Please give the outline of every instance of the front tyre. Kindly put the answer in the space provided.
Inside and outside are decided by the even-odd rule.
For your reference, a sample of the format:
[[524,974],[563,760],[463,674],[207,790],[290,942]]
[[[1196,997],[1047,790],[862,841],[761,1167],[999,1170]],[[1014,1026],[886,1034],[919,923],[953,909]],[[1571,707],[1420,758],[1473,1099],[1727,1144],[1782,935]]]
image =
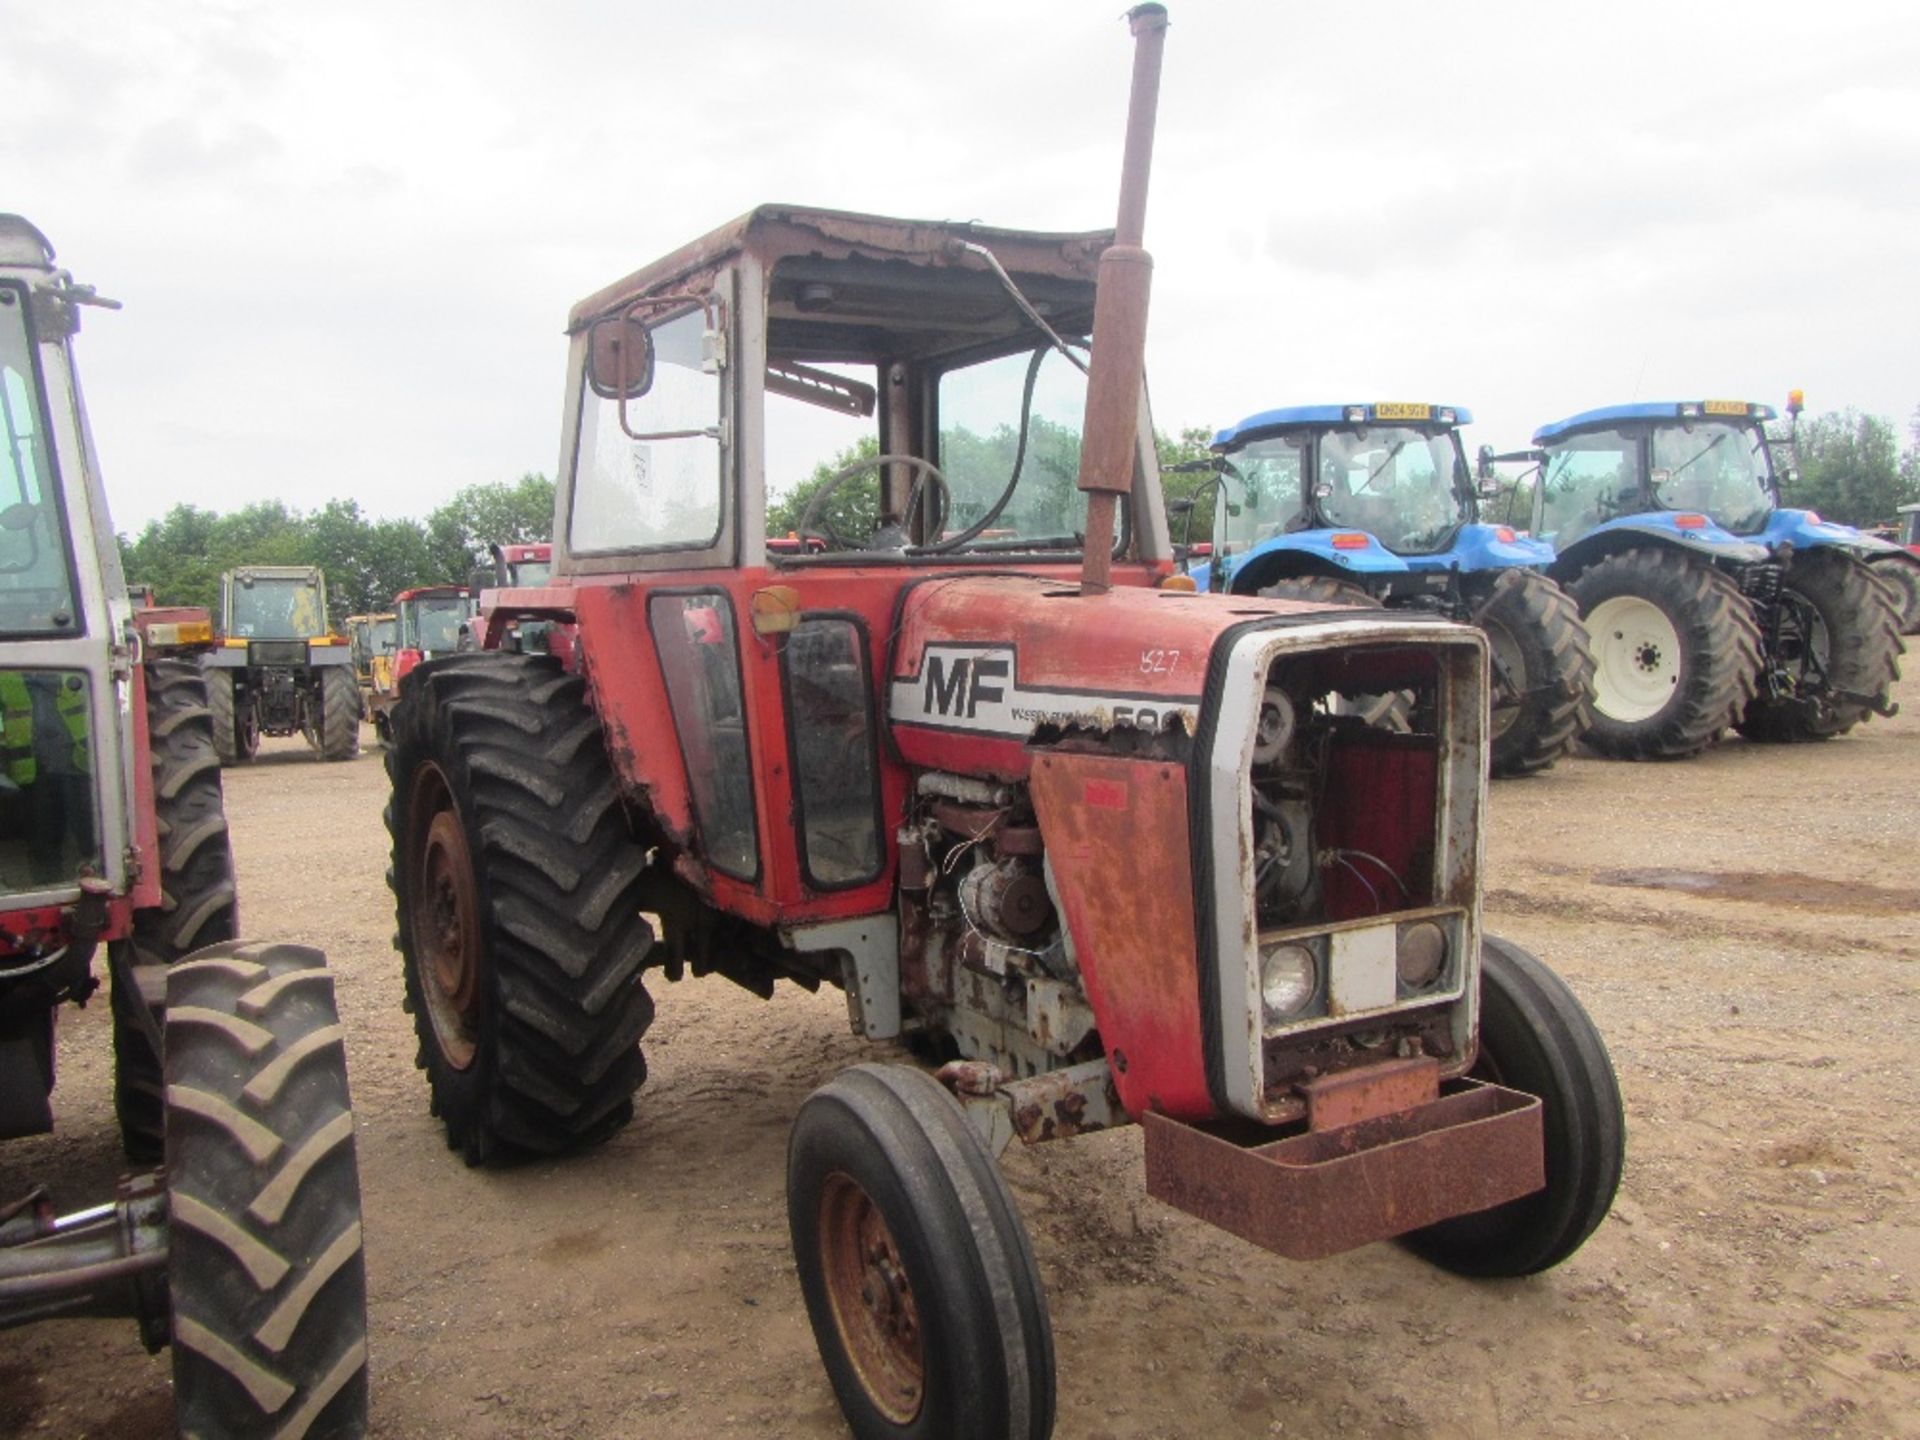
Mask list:
[[159,658],[145,664],[144,678],[162,896],[160,907],[134,913],[130,953],[117,941],[110,970],[115,1062],[115,1102],[126,1154],[137,1163],[154,1163],[161,1157],[163,1130],[161,1060],[149,1026],[162,1012],[166,967],[198,948],[236,937],[237,913],[234,873],[207,682],[233,692],[218,671],[210,676],[191,660]]
[[1768,640],[1767,681],[1762,694],[1748,705],[1739,723],[1740,734],[1753,741],[1780,743],[1815,741],[1846,733],[1872,713],[1889,706],[1903,648],[1895,599],[1872,567],[1840,549],[1820,548],[1795,554],[1783,577]]
[[1589,721],[1595,669],[1587,635],[1573,600],[1544,574],[1526,568],[1501,571],[1489,590],[1475,600],[1470,620],[1487,635],[1495,672],[1490,711],[1490,775],[1504,778],[1543,772],[1572,751]]
[[1602,1039],[1579,1001],[1555,974],[1524,949],[1489,934],[1481,944],[1481,1006],[1478,1060],[1470,1076],[1538,1097],[1543,1105],[1546,1186],[1540,1191],[1492,1209],[1448,1220],[1405,1237],[1409,1248],[1448,1271],[1476,1277],[1519,1277],[1552,1268],[1572,1255],[1596,1229],[1611,1207],[1624,1163],[1624,1111],[1615,1074]]
[[642,891],[647,855],[632,837],[585,684],[549,658],[483,652],[431,662],[415,671],[390,714],[388,825],[406,991],[435,1113],[444,1121],[449,1145],[474,1165],[519,1154],[555,1154],[602,1140],[626,1123],[646,1069],[638,1044],[654,1013],[640,975],[652,942]]
[[907,1067],[869,1064],[847,1070],[808,1097],[794,1122],[788,1158],[788,1218],[800,1283],[823,1363],[854,1435],[864,1440],[1041,1440],[1051,1434],[1055,1405],[1054,1355],[1048,1311],[1032,1249],[997,1166],[959,1106],[929,1075]]
[[1566,587],[1585,620],[1595,664],[1593,722],[1583,738],[1589,747],[1608,758],[1628,760],[1685,758],[1703,751],[1733,723],[1755,691],[1759,670],[1759,632],[1750,607],[1733,581],[1710,566],[1669,549],[1633,549],[1609,556],[1583,571]]
[[167,1140],[166,1171],[170,1218],[169,1273],[176,1423],[181,1435],[347,1437],[365,1434],[368,1406],[366,1288],[357,1163],[341,1027],[323,954],[301,946],[225,944],[201,951],[174,966],[168,976],[166,1027]]
[[231,673],[219,668],[205,667],[206,697],[211,719],[213,744],[220,764],[224,766],[232,765],[251,756],[252,750],[244,748],[243,726],[236,711],[235,689]]
[[1871,562],[1873,574],[1887,583],[1893,592],[1901,633],[1906,636],[1920,634],[1920,558],[1909,554],[1886,554]]

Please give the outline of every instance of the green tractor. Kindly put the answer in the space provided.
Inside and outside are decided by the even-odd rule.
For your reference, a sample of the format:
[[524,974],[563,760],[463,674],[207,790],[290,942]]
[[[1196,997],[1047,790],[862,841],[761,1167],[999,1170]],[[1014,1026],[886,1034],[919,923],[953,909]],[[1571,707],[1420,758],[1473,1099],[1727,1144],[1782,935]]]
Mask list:
[[223,766],[249,760],[256,753],[260,737],[302,734],[325,761],[349,760],[359,753],[360,694],[348,641],[332,633],[328,624],[325,579],[320,568],[307,566],[254,566],[237,568],[222,575],[221,641],[208,659],[208,685],[216,747]]

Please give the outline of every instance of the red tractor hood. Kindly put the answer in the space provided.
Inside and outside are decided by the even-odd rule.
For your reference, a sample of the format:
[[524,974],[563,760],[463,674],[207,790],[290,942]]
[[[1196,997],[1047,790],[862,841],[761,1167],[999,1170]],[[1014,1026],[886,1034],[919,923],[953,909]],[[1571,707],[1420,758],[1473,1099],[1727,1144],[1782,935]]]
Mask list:
[[1196,730],[1210,655],[1219,637],[1242,623],[1316,610],[1308,604],[1130,587],[1084,596],[1072,582],[1021,576],[944,577],[919,583],[905,596],[893,655],[888,715],[902,756],[912,765],[1021,779],[1028,770],[1027,742],[1037,731]]

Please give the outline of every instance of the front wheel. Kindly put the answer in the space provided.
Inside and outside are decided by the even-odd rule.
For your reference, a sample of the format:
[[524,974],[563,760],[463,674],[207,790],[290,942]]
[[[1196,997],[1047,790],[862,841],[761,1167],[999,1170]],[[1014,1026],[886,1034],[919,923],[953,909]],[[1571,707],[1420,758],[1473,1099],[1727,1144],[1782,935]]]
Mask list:
[[1478,1059],[1470,1076],[1538,1097],[1543,1105],[1546,1186],[1539,1192],[1482,1212],[1450,1219],[1406,1237],[1408,1247],[1453,1273],[1479,1277],[1512,1277],[1536,1273],[1559,1264],[1581,1247],[1610,1210],[1624,1163],[1624,1111],[1615,1073],[1600,1035],[1578,1000],[1557,976],[1530,953],[1497,937],[1485,936],[1481,948],[1481,1005]]
[[1740,734],[1753,741],[1780,743],[1818,741],[1845,733],[1880,708],[1889,706],[1903,648],[1896,603],[1872,567],[1840,549],[1820,548],[1795,554],[1783,577],[1767,639],[1766,687],[1749,705],[1739,721]]
[[1595,668],[1587,635],[1572,599],[1545,575],[1533,570],[1511,569],[1500,573],[1489,590],[1473,604],[1472,622],[1487,635],[1494,671],[1490,710],[1490,774],[1504,779],[1545,771],[1571,752],[1590,720]]
[[173,967],[168,976],[166,1026],[167,1176],[170,1222],[168,1277],[177,1426],[181,1435],[349,1437],[365,1434],[368,1407],[366,1289],[358,1175],[341,1024],[323,954],[303,946],[227,944],[200,951]]
[[243,725],[236,709],[236,700],[232,674],[222,669],[207,667],[205,671],[208,708],[210,712],[214,747],[220,764],[224,766],[235,764],[251,755],[251,749],[244,749]]
[[1755,690],[1759,672],[1759,633],[1751,608],[1732,580],[1707,564],[1667,549],[1633,549],[1609,556],[1583,571],[1566,587],[1583,615],[1595,664],[1593,721],[1583,740],[1604,757],[1628,760],[1685,758],[1708,748],[1734,721]]
[[1872,562],[1872,573],[1891,588],[1898,613],[1901,633],[1905,635],[1920,635],[1920,558],[1912,555],[1889,554]]
[[823,1363],[853,1433],[861,1440],[1042,1440],[1051,1433],[1055,1406],[1054,1352],[1044,1293],[1031,1247],[998,1168],[959,1106],[929,1075],[907,1067],[869,1064],[847,1070],[808,1097],[796,1118],[788,1149],[788,1218],[800,1283]]

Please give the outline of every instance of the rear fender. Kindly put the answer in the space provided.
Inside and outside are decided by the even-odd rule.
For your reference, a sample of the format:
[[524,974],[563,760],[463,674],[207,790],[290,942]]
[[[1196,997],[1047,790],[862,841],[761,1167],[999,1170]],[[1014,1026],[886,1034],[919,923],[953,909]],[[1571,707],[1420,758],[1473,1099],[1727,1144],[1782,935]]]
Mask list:
[[1613,554],[1657,545],[1690,553],[1710,563],[1741,565],[1763,563],[1771,557],[1767,546],[1734,535],[1709,521],[1699,526],[1681,527],[1672,513],[1659,512],[1611,520],[1581,535],[1573,544],[1559,548],[1551,572],[1556,580],[1566,580]]
[[1251,593],[1278,580],[1306,575],[1323,575],[1353,580],[1367,587],[1369,579],[1407,574],[1410,566],[1371,535],[1364,535],[1365,545],[1336,545],[1333,537],[1359,535],[1363,532],[1320,529],[1273,537],[1227,559],[1225,589],[1239,594]]
[[1547,542],[1518,534],[1509,527],[1475,523],[1461,526],[1454,544],[1449,551],[1433,558],[1447,567],[1457,565],[1463,573],[1477,573],[1519,568],[1544,568],[1552,564],[1555,558],[1554,547]]

